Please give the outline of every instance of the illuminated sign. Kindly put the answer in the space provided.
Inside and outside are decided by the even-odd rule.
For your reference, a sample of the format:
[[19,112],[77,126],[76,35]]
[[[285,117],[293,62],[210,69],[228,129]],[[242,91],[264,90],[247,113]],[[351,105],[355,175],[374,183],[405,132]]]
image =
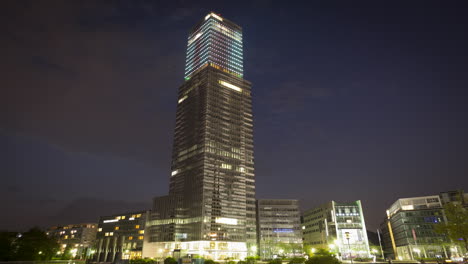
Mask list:
[[294,231],[293,229],[289,228],[273,228],[273,232],[276,233],[293,233]]

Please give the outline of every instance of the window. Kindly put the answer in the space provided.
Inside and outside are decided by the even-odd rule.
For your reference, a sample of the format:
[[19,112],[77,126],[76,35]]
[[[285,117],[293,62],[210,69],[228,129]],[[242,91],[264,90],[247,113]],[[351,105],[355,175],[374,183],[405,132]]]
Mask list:
[[139,236],[138,238],[139,240],[143,240],[144,236]]
[[135,228],[138,229],[140,228],[140,225],[135,225]]
[[118,230],[119,230],[119,226],[117,226],[113,229]]

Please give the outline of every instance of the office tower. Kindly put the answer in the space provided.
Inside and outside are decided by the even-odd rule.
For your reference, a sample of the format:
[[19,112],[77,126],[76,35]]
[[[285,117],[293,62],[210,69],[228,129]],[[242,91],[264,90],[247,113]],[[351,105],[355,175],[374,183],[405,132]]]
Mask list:
[[55,238],[60,245],[60,250],[61,254],[67,251],[75,258],[80,259],[86,259],[90,257],[92,253],[92,249],[96,238],[97,226],[99,226],[95,223],[84,223],[80,224],[72,224],[59,226],[55,226],[48,228],[46,234],[51,237]]
[[[447,192],[440,195],[406,198],[399,199],[391,205],[387,212],[387,217],[381,225],[383,244],[385,252],[388,252],[388,256],[400,260],[413,260],[423,258],[433,258],[440,257],[445,258],[457,255],[464,250],[453,243],[452,245],[446,235],[435,232],[436,225],[446,221],[444,215],[442,206],[443,200],[449,198],[448,194],[453,192]],[[444,202],[453,202],[453,200]]]
[[117,262],[123,259],[134,259],[142,257],[142,252],[145,230],[146,219],[149,212],[143,211],[139,211],[101,217],[98,226],[95,247],[92,258],[98,262]]
[[299,200],[281,199],[259,199],[257,202],[257,223],[258,245],[258,254],[263,259],[273,259],[282,256],[291,257],[298,256],[302,256],[303,250],[302,243],[302,233],[300,215],[299,204]]
[[243,79],[242,30],[238,25],[214,13],[210,13],[191,30],[188,39],[185,81],[179,89],[178,95],[169,191],[169,195],[154,198],[153,213],[148,226],[150,233],[143,255],[148,257],[174,255],[196,255],[207,258],[218,259],[232,258],[239,259],[256,252],[255,180],[254,175],[253,144],[253,124],[251,94],[251,83]]
[[303,232],[304,240],[304,244],[312,248],[311,250],[318,248],[324,248],[329,250],[340,256],[343,259],[349,259],[359,257],[369,257],[370,253],[364,217],[360,200],[352,202],[340,203],[332,201],[315,208],[308,210],[304,212],[304,228]]

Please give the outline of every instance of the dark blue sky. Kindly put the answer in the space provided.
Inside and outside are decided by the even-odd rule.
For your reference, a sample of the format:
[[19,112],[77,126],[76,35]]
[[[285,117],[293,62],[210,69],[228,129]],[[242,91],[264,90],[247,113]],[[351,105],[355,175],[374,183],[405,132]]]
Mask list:
[[212,10],[242,26],[244,31],[245,78],[253,83],[253,91],[257,198],[300,198],[304,209],[329,201],[362,200],[369,229],[376,229],[386,210],[398,198],[432,194],[453,189],[468,189],[468,35],[468,9],[459,1],[446,2],[414,1],[310,1],[306,5],[298,1],[227,1],[174,1],[169,5],[163,1],[3,1],[0,5],[0,89],[0,169],[1,229],[24,229],[36,224],[43,226],[98,220],[99,215],[150,207],[152,197],[167,194],[177,90],[183,81],[185,48],[189,29],[205,15]]

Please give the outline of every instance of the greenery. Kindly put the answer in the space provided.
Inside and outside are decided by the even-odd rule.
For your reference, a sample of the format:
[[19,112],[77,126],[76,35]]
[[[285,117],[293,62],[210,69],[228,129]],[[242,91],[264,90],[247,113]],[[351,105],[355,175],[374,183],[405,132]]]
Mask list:
[[50,260],[54,257],[59,249],[59,245],[56,240],[47,236],[46,233],[38,228],[33,228],[28,231],[21,234],[10,232],[0,232],[0,260],[5,261],[27,261]]
[[259,258],[258,256],[255,257],[251,256],[250,257],[246,257],[245,260],[246,264],[256,264],[256,263]]
[[445,215],[447,219],[447,223],[440,223],[435,226],[435,231],[442,234],[446,234],[453,242],[462,244],[468,252],[468,210],[458,203],[449,203],[444,206]]
[[211,259],[206,259],[204,262],[204,264],[220,264],[220,263],[215,261]]
[[302,257],[294,257],[287,263],[292,264],[300,264],[304,263],[306,259]]
[[270,264],[282,264],[282,259],[278,258],[271,260],[267,263]]
[[139,259],[132,259],[128,262],[131,264],[155,264],[156,262],[156,260],[155,259],[147,258],[141,258]]
[[16,238],[16,233],[12,232],[0,232],[0,261],[10,261],[14,260],[14,247],[13,243]]
[[164,264],[177,264],[177,260],[175,258],[171,257],[166,257],[168,258],[164,259]]
[[356,258],[353,260],[360,262],[372,262],[373,258]]
[[312,254],[306,262],[305,260],[305,264],[340,264],[341,262],[333,255],[327,250],[319,247],[313,255]]

